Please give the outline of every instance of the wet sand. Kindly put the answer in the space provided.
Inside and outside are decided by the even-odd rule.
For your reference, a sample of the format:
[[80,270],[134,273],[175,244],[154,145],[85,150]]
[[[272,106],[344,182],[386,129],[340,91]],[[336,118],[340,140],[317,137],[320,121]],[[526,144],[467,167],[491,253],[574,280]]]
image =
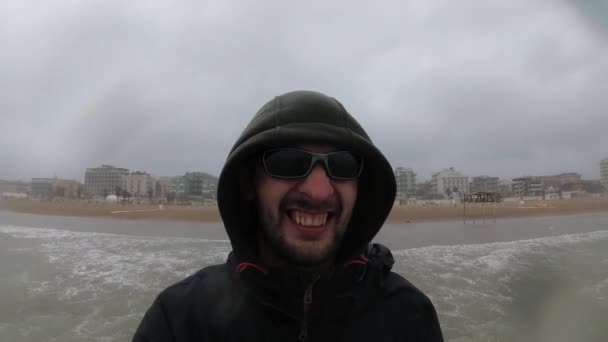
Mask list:
[[493,220],[494,218],[506,218],[529,217],[547,216],[570,215],[582,213],[597,212],[608,212],[608,198],[600,199],[584,199],[556,200],[540,202],[536,201],[526,201],[521,208],[518,201],[511,202],[491,203],[479,204],[481,203],[467,203],[465,208],[460,204],[449,206],[445,206],[425,207],[421,206],[411,207],[394,207],[389,216],[388,222],[393,223],[428,222],[458,220],[463,220],[466,212],[466,220]]
[[[58,202],[16,199],[1,199],[0,204],[0,210],[24,213],[61,216],[92,217],[102,217],[118,219],[139,220],[153,220],[195,222],[221,222],[221,218],[217,207],[164,206],[161,210],[158,206],[123,204],[96,204],[83,201],[77,202]],[[505,202],[494,204],[466,204],[466,220],[492,220],[496,218],[567,215],[591,212],[608,212],[608,198],[601,199],[580,199],[547,201],[542,203],[534,201],[527,201],[521,208],[518,202]],[[394,207],[388,218],[388,223],[403,223],[463,220],[465,211],[462,204],[439,206],[410,206]]]

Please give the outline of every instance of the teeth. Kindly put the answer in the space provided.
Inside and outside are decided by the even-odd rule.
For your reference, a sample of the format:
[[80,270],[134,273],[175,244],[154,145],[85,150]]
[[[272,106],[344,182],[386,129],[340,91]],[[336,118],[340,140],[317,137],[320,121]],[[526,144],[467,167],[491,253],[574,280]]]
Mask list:
[[326,223],[328,214],[327,213],[311,215],[312,214],[307,214],[296,211],[294,211],[292,217],[296,223],[303,226],[316,227],[324,225]]
[[320,226],[322,223],[322,217],[321,217],[318,215],[316,215],[312,221],[312,225],[316,226]]

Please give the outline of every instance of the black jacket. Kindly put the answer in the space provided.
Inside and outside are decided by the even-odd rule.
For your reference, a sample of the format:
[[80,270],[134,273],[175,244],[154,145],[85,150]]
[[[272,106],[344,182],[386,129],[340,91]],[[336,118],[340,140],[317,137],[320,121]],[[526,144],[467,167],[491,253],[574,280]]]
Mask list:
[[[396,185],[392,167],[360,125],[337,100],[320,93],[309,91],[296,91],[273,98],[260,109],[240,136],[230,152],[220,176],[217,193],[218,206],[233,249],[227,264],[208,267],[163,291],[148,310],[135,335],[134,341],[336,341],[442,341],[441,333],[435,309],[427,297],[402,277],[390,271],[394,261],[388,248],[369,244],[382,226],[394,203]],[[267,269],[256,263],[257,249],[257,212],[254,198],[247,195],[251,187],[251,168],[263,150],[275,147],[292,146],[303,143],[318,143],[353,151],[363,158],[364,165],[358,180],[358,195],[349,224],[337,250],[334,266],[321,275],[309,275],[282,269]]]
[[273,272],[253,263],[237,262],[232,254],[226,264],[208,267],[163,291],[157,298],[146,314],[135,335],[133,341],[337,341],[442,341],[442,336],[435,310],[429,299],[405,279],[390,270],[394,260],[388,249],[375,243],[368,253],[368,257],[361,256],[342,265],[316,279],[312,278],[312,291],[307,292],[306,285],[309,281],[296,272]]

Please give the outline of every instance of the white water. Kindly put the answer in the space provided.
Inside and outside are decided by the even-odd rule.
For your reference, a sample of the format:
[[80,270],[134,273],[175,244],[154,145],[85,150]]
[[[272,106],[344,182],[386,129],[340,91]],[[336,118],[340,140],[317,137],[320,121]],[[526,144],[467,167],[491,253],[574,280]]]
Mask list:
[[[434,300],[444,324],[444,331],[449,336],[466,340],[495,340],[496,336],[516,335],[518,340],[533,340],[572,341],[571,328],[578,329],[563,321],[571,322],[573,315],[579,320],[592,319],[597,310],[608,313],[608,229],[585,233],[571,234],[515,241],[467,245],[433,246],[394,251],[396,262],[394,270],[406,276],[424,290]],[[547,313],[546,310],[558,311],[558,315],[543,323],[550,332],[542,332],[542,325],[521,328],[519,320],[542,321],[556,312]],[[594,329],[593,336],[599,335],[608,337],[608,331],[605,327],[594,325],[588,329]]]
[[[226,240],[191,238],[144,236],[72,231],[58,229],[0,225],[1,266],[5,268],[2,274],[7,280],[0,288],[0,306],[15,313],[0,315],[0,341],[23,341],[55,340],[68,341],[97,340],[117,341],[128,340],[155,295],[165,287],[207,265],[225,262],[231,244]],[[608,296],[608,229],[515,241],[478,244],[434,246],[395,250],[395,271],[403,275],[428,294],[436,305],[447,340],[509,340],[513,337],[541,340],[546,336],[560,338],[544,332],[546,326],[557,329],[553,326],[571,315],[551,317],[550,308],[562,309],[565,304],[578,315],[586,318],[598,310],[604,310]],[[514,318],[529,315],[540,322],[530,327]],[[572,303],[585,303],[586,298],[599,305],[582,309]],[[591,329],[606,329],[595,325]]]

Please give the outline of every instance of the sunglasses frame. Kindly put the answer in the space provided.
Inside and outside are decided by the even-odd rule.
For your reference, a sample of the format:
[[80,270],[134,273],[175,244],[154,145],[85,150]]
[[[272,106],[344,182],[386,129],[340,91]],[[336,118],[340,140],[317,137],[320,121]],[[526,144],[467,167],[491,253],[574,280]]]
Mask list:
[[[321,162],[327,175],[332,179],[337,180],[350,180],[359,178],[362,172],[364,163],[364,159],[351,151],[346,150],[342,150],[325,153],[319,153],[293,148],[274,148],[264,152],[261,159],[264,170],[269,176],[281,179],[302,179],[307,177],[317,163]],[[307,171],[303,175],[295,176],[281,176],[273,174],[268,170],[266,163],[266,154],[281,150],[291,150],[305,153],[312,156],[312,159]],[[329,156],[338,153],[348,153],[359,159],[360,163],[358,173],[353,177],[349,177],[345,178],[341,177],[335,177],[331,172],[328,163]]]

